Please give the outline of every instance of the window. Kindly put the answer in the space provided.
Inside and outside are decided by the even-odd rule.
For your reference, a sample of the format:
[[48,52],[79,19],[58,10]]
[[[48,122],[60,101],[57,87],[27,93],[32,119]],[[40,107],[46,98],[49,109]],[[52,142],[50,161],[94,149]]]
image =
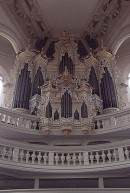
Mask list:
[[130,72],[128,75],[128,86],[130,89]]
[[3,79],[1,75],[0,78],[0,96],[3,90]]
[[127,81],[126,84],[128,85],[127,90],[127,98],[129,103],[130,101],[130,72],[127,77]]
[[4,104],[3,103],[3,79],[1,75],[0,77],[0,105]]

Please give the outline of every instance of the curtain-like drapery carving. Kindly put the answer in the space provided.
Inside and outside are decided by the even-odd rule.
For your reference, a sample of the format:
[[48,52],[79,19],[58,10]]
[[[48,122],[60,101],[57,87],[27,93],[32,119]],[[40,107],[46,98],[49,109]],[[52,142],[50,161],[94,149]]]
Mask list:
[[49,101],[46,107],[46,112],[45,117],[47,118],[51,118],[52,116],[52,107],[50,101]]
[[81,117],[83,118],[87,118],[88,116],[88,112],[86,103],[83,101],[81,108]]
[[63,95],[61,99],[61,117],[68,118],[68,117],[72,117],[72,100],[71,96],[68,92],[67,90]]
[[111,76],[107,68],[105,66],[104,69],[105,73],[104,73],[102,78],[101,81],[101,93],[103,101],[103,109],[113,107],[117,107],[117,102],[116,93],[113,81]]
[[41,71],[41,67],[39,67],[36,74],[34,78],[33,86],[32,95],[33,97],[36,93],[37,94],[41,95],[41,90],[40,85],[41,87],[44,83],[44,81],[43,76]]
[[23,69],[21,69],[21,73],[19,75],[15,90],[13,105],[14,108],[20,108],[29,109],[29,103],[31,91],[31,83],[30,72],[28,70],[28,65],[27,63],[25,64]]
[[68,53],[65,53],[64,57],[63,55],[62,57],[62,61],[60,62],[59,69],[59,74],[62,74],[65,70],[65,65],[67,67],[68,71],[71,75],[74,75],[74,71],[75,71],[73,62],[71,58],[69,56],[68,58]]
[[99,86],[97,77],[95,71],[94,67],[92,65],[89,77],[89,79],[88,83],[93,87],[92,94],[97,94],[99,97]]

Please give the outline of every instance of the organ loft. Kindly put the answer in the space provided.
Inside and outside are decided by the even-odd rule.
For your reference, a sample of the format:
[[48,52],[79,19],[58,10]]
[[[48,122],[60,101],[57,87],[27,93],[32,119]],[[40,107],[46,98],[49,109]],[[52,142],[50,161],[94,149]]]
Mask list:
[[[12,88],[10,92],[13,92],[13,97],[8,100],[7,106],[11,108],[14,111],[35,115],[39,117],[40,121],[37,125],[37,129],[41,129],[43,131],[43,135],[86,135],[92,132],[93,128],[98,126],[94,120],[94,116],[109,113],[117,111],[122,108],[124,103],[115,80],[115,62],[114,57],[107,49],[103,47],[102,43],[95,49],[90,48],[90,52],[85,57],[81,57],[80,51],[80,47],[77,41],[73,39],[72,35],[70,33],[64,32],[62,37],[57,40],[54,45],[56,51],[51,53],[51,58],[46,57],[42,48],[40,52],[32,48],[31,44],[22,52],[17,55],[16,65],[12,72]],[[93,45],[99,42],[95,39],[93,39]],[[101,122],[99,126],[103,126]],[[33,127],[33,120],[32,122],[32,129]]]

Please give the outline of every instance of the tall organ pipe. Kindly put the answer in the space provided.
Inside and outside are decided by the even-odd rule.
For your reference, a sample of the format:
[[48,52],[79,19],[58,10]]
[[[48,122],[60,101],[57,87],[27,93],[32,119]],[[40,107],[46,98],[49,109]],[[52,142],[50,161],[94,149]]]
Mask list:
[[67,90],[63,95],[61,99],[61,117],[68,118],[68,117],[72,117],[72,100],[71,96],[68,92]]
[[64,57],[63,55],[62,57],[62,61],[60,63],[59,68],[59,72],[60,74],[64,73],[65,69],[65,65],[66,66],[68,70],[71,75],[74,75],[74,65],[72,60],[69,56],[68,58],[68,53],[65,53]]
[[16,108],[20,108],[29,109],[29,103],[31,91],[31,83],[30,72],[28,70],[28,65],[27,62],[24,66],[24,68],[22,69],[20,74],[19,75],[17,83],[15,89],[13,104],[13,107]]
[[41,95],[41,91],[40,86],[41,86],[45,83],[44,82],[43,76],[41,71],[41,67],[39,67],[36,74],[34,78],[33,87],[32,95],[33,97],[36,93],[37,94]]
[[94,67],[92,65],[89,77],[89,81],[88,82],[93,88],[92,94],[97,94],[99,97],[99,85],[97,77],[95,71]]
[[50,101],[49,101],[46,107],[46,112],[45,117],[47,118],[51,118],[52,116],[52,107]]
[[117,102],[116,93],[113,81],[111,76],[107,68],[108,67],[104,67],[105,74],[104,72],[103,76],[103,78],[102,76],[100,87],[101,85],[101,93],[103,101],[103,107],[104,109],[112,107],[116,107],[115,108],[117,107]]
[[83,118],[87,118],[88,116],[88,112],[86,103],[83,101],[81,108],[81,117]]

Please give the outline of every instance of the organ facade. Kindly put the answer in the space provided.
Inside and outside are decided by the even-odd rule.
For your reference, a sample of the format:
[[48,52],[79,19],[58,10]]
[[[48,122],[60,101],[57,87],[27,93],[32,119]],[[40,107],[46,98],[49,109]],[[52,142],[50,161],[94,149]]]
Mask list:
[[117,93],[118,87],[115,78],[115,61],[113,55],[105,48],[101,45],[96,50],[90,49],[89,54],[82,58],[78,52],[78,44],[68,32],[64,32],[62,37],[55,42],[55,52],[49,60],[42,49],[40,53],[31,47],[31,43],[23,52],[18,54],[14,71],[14,78],[13,97],[11,102],[12,104],[12,109],[16,111],[21,111],[25,113],[29,113],[40,117],[40,122],[37,127],[42,129],[44,134],[51,135],[55,133],[59,135],[70,135],[74,132],[81,135],[91,132],[94,126],[94,117],[101,114],[114,112],[121,108],[121,99],[119,102]]

